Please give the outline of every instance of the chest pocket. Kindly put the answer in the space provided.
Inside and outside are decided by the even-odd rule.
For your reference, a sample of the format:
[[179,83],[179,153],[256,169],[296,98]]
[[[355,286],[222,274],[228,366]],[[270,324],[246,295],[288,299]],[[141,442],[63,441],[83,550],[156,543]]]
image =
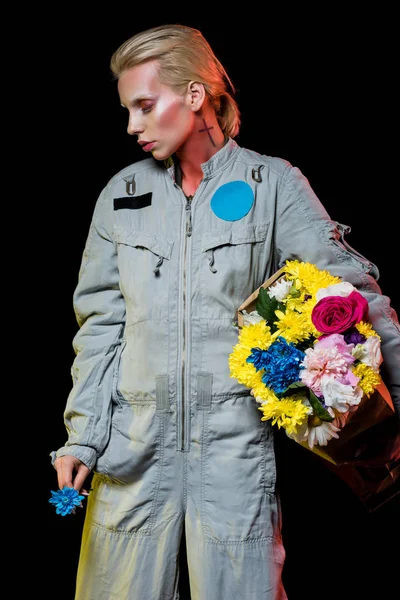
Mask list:
[[217,273],[219,267],[229,266],[234,267],[233,261],[240,270],[241,266],[247,270],[253,266],[252,261],[260,256],[263,252],[263,246],[262,242],[265,242],[268,230],[269,222],[250,224],[244,227],[234,228],[221,232],[209,232],[204,235],[202,239],[202,252],[206,254],[208,258],[209,270],[213,273]]
[[[119,247],[119,254],[124,254],[123,247],[127,247],[126,254],[137,261],[141,255],[146,256],[145,261],[149,268],[147,270],[157,276],[160,274],[160,268],[163,263],[164,259],[170,260],[173,247],[173,241],[166,239],[159,235],[150,234],[146,232],[138,230],[127,230],[117,226],[114,231],[115,239]],[[134,252],[128,250],[133,248]],[[129,268],[132,268],[132,263]]]
[[158,234],[157,235],[138,230],[115,227],[114,232],[114,238],[117,245],[119,277],[121,290],[126,300],[128,311],[128,322],[136,322],[144,319],[153,318],[161,319],[167,316],[170,279],[170,265],[174,242]]
[[266,268],[266,264],[269,253],[269,245],[266,241],[268,232],[269,222],[264,222],[216,232],[208,232],[203,236],[201,248],[202,260],[201,272],[204,313],[205,318],[212,305],[214,318],[221,318],[227,315],[233,315],[244,299],[262,283]]

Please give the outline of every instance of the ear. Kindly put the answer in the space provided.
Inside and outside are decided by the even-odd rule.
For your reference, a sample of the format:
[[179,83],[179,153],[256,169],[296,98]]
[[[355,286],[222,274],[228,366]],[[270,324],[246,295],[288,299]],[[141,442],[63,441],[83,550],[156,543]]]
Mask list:
[[186,98],[188,106],[194,111],[198,111],[202,106],[205,100],[206,96],[204,85],[198,82],[194,81],[190,81],[187,87],[187,93]]

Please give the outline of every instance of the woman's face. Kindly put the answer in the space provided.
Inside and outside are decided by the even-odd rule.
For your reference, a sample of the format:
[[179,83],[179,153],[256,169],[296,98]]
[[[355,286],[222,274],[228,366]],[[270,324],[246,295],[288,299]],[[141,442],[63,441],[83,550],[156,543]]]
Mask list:
[[195,119],[195,113],[190,107],[189,97],[177,95],[172,89],[160,82],[158,74],[156,60],[135,66],[121,73],[118,83],[118,92],[122,106],[129,110],[128,130],[129,135],[138,135],[138,141],[146,152],[151,152],[155,159],[164,160],[182,148],[186,141],[193,131]]

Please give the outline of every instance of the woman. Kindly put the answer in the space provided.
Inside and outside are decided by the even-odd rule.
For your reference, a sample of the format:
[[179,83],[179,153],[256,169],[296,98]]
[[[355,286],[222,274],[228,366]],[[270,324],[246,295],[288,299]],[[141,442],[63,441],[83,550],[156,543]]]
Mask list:
[[237,341],[236,310],[249,295],[288,260],[308,261],[353,284],[369,300],[371,321],[381,337],[389,389],[399,411],[400,332],[397,315],[377,285],[378,268],[344,242],[345,227],[332,221],[301,172],[283,159],[266,156],[239,146],[234,140],[240,129],[240,115],[230,78],[199,30],[179,25],[168,25],[149,29],[125,41],[110,60],[122,106],[128,111],[128,133],[135,136],[148,156],[115,174],[98,198],[84,251],[74,303],[79,329],[74,340],[73,386],[64,415],[69,439],[53,456],[59,484],[81,490],[90,471],[94,473],[87,508],[77,580],[76,600],[178,599],[178,552],[184,531],[192,600],[238,598],[259,600],[286,599],[281,577],[285,554],[281,536],[281,514],[277,491],[273,429],[263,421],[249,390],[230,377],[228,357]]

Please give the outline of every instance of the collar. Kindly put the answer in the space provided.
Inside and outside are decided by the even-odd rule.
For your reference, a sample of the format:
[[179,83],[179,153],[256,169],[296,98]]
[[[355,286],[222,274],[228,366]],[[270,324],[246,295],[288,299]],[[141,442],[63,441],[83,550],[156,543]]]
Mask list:
[[[236,141],[231,138],[227,137],[225,145],[207,161],[201,164],[201,167],[205,178],[210,178],[218,171],[226,166],[230,162],[240,149],[240,148]],[[181,181],[181,175],[178,161],[174,155],[164,161],[164,164],[173,181],[180,185]]]

